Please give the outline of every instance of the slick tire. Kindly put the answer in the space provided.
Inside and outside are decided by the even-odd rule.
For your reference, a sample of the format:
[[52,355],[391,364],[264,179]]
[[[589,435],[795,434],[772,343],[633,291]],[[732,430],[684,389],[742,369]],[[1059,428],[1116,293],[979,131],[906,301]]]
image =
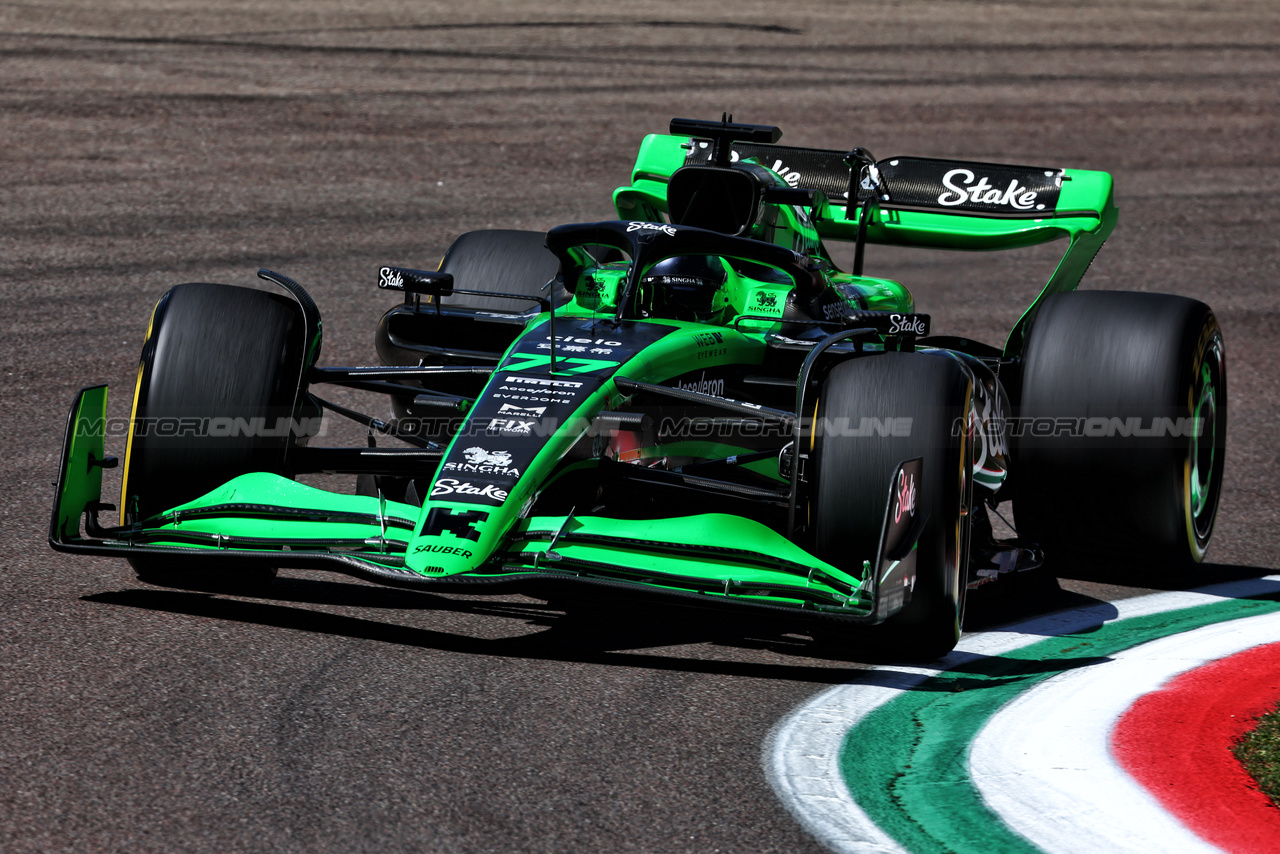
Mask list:
[[[812,438],[812,482],[810,516],[816,556],[860,576],[863,559],[875,562],[891,479],[899,462],[923,457],[919,507],[930,514],[917,551],[917,582],[905,607],[875,630],[890,657],[912,660],[933,660],[949,652],[960,638],[966,594],[970,503],[972,499],[972,449],[967,430],[953,427],[971,424],[972,376],[958,361],[943,353],[887,353],[845,361],[833,368],[823,384],[815,423],[822,426]],[[893,419],[910,430],[870,431],[871,435],[841,435],[840,425],[861,428],[863,416]]]
[[[542,287],[558,273],[558,260],[545,246],[545,234],[541,232],[493,229],[464,233],[450,246],[439,266],[439,270],[453,275],[455,289],[499,291],[505,293],[554,298],[557,306],[564,304],[570,296],[562,287],[553,286],[545,292]],[[429,365],[444,364],[445,358],[429,353],[424,359],[407,345],[398,346],[396,334],[412,338],[412,328],[393,329],[397,317],[403,322],[404,310],[398,305],[383,316],[375,336],[375,344],[382,363],[390,365],[423,363]],[[462,294],[457,294],[442,298],[441,306],[484,311],[521,313],[537,306],[533,301]]]
[[[122,490],[124,522],[140,521],[191,500],[242,474],[259,471],[284,473],[286,451],[295,438],[289,427],[299,405],[306,333],[301,309],[287,296],[227,285],[198,283],[175,286],[158,301],[141,354]],[[214,581],[235,579],[233,586],[269,582],[276,569],[243,562],[190,561],[192,568],[157,556],[139,556],[130,560],[142,580],[174,586],[196,586],[203,575]],[[282,436],[278,419],[285,419]]]
[[[453,274],[455,288],[496,291],[539,297],[555,298],[560,305],[569,297],[564,289],[553,286],[544,291],[543,286],[557,275],[560,263],[545,245],[545,232],[495,229],[469,232],[458,237],[447,251],[440,265],[440,271]],[[468,295],[446,297],[444,304],[493,311],[523,312],[536,306],[534,302]]]
[[1164,294],[1087,291],[1053,295],[1044,302],[1031,327],[1023,354],[1020,406],[1012,440],[1016,486],[1014,510],[1020,536],[1043,543],[1047,553],[1109,563],[1122,556],[1140,579],[1186,572],[1202,561],[1211,538],[1221,491],[1227,424],[1225,352],[1219,324],[1209,307],[1195,300]]
[[[543,286],[557,275],[560,263],[545,246],[545,232],[493,229],[463,233],[450,245],[438,269],[454,276],[454,288],[494,291],[555,299],[557,306],[568,300],[569,294],[556,284],[544,291]],[[400,308],[394,308],[382,318],[374,339],[382,363],[389,365],[409,364],[442,365],[446,359],[433,354],[425,356],[397,346],[392,333]],[[412,398],[393,398],[393,411],[397,418],[418,426],[415,434],[431,440],[447,438],[450,423],[457,420],[456,413],[432,417],[410,409]],[[460,294],[443,298],[441,306],[487,311],[521,313],[538,306],[533,301]],[[448,378],[442,378],[433,385],[467,396],[472,396],[480,390],[473,382],[450,388]]]

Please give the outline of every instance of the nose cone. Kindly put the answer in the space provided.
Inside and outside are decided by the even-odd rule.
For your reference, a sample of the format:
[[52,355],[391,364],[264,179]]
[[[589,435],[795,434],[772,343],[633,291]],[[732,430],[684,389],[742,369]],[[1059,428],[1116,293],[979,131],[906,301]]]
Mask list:
[[499,537],[494,525],[490,523],[491,509],[459,504],[441,505],[433,504],[425,508],[418,527],[406,550],[406,567],[415,572],[432,576],[451,575],[472,570],[485,561],[496,546]]

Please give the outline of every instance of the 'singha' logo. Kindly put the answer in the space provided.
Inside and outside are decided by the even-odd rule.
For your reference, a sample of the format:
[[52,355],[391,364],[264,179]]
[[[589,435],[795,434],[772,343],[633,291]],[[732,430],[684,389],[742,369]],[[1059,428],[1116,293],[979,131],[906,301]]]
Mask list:
[[475,465],[491,465],[505,467],[510,465],[512,460],[510,452],[506,451],[491,451],[478,447],[465,448],[464,455],[469,463]]

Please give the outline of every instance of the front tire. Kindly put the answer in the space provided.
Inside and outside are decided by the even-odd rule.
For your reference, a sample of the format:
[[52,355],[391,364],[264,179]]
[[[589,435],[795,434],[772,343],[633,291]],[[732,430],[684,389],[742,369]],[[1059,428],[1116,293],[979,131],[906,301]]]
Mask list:
[[811,495],[810,510],[815,555],[858,576],[864,559],[875,562],[892,473],[903,460],[924,457],[919,504],[930,515],[918,545],[916,585],[907,604],[878,630],[895,656],[916,660],[933,660],[949,652],[960,638],[967,585],[968,534],[972,484],[972,463],[968,429],[972,399],[972,376],[958,361],[944,353],[887,353],[845,361],[833,368],[823,385],[815,422],[821,429],[813,437],[812,464],[816,478]]
[[[286,451],[295,438],[292,421],[299,407],[306,333],[302,310],[291,300],[278,294],[233,286],[200,283],[175,286],[158,301],[141,355],[122,489],[122,513],[124,524],[138,522],[190,501],[243,473],[260,471],[284,474]],[[241,586],[269,583],[276,569],[243,562],[200,560],[199,569],[180,567],[171,559],[148,555],[129,559],[142,580],[172,586],[206,586],[199,579]]]

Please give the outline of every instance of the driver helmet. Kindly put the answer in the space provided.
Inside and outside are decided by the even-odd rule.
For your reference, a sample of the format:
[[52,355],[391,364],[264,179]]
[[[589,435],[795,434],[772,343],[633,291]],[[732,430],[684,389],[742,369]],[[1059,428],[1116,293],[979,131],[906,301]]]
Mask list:
[[639,282],[654,315],[695,322],[714,322],[722,316],[730,303],[725,289],[726,273],[722,262],[717,256],[687,255],[668,258],[654,265]]

